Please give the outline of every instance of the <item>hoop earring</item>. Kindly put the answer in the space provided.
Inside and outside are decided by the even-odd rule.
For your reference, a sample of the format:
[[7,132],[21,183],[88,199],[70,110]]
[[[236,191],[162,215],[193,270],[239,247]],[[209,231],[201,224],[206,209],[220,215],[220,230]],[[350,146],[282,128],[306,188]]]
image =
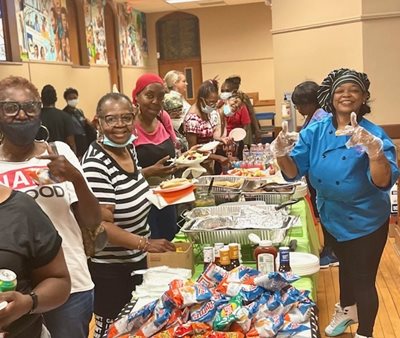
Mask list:
[[[41,123],[39,130],[42,128],[44,129],[47,135],[42,139],[35,139],[35,141],[40,142],[47,142],[49,138],[50,134],[50,133],[47,127],[42,124]],[[38,132],[39,134],[39,131]]]

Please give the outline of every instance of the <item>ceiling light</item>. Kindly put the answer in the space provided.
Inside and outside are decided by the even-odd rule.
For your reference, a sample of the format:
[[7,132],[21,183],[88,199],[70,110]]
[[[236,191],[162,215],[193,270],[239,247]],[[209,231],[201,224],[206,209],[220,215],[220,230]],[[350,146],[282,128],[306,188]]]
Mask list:
[[184,3],[193,2],[197,2],[200,0],[165,0],[167,3],[172,4]]

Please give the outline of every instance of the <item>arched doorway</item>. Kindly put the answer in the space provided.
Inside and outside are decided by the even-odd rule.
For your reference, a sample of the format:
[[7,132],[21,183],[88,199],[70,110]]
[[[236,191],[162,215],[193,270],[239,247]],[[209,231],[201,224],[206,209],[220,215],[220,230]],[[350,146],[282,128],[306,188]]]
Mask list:
[[190,14],[179,12],[175,12],[159,19],[156,24],[157,37],[158,61],[159,74],[163,77],[169,70],[176,70],[181,71],[185,74],[188,83],[187,94],[187,99],[190,103],[194,103],[197,90],[202,81],[201,55],[200,46],[199,21],[197,17]]
[[120,91],[122,87],[120,71],[121,68],[119,56],[119,48],[117,29],[115,16],[113,8],[109,1],[107,1],[104,10],[106,42],[107,55],[109,72],[110,76],[110,90],[114,84],[115,84]]

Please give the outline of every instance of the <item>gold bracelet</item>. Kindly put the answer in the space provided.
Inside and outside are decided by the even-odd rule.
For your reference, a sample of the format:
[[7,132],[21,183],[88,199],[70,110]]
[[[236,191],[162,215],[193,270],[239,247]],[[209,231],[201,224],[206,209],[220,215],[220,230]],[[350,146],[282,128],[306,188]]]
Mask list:
[[145,239],[145,244],[143,248],[143,251],[146,251],[147,253],[148,249],[148,248],[150,244],[149,239],[147,237],[143,237],[144,241]]
[[141,242],[142,244],[142,239],[144,238],[140,237],[139,236],[139,241],[138,248],[137,249],[141,251],[142,251],[142,245]]

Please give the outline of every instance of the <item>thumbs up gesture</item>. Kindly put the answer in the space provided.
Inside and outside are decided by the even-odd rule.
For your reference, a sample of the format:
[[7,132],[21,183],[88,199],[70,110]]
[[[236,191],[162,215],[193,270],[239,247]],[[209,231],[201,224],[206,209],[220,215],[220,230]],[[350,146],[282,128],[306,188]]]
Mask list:
[[296,132],[289,132],[288,129],[288,123],[287,121],[283,121],[282,125],[282,129],[281,131],[276,138],[271,144],[270,148],[275,157],[282,157],[288,154],[294,146],[298,139],[298,133]]
[[370,159],[374,159],[379,156],[382,152],[383,146],[383,141],[377,137],[372,134],[364,128],[359,125],[357,121],[357,116],[355,112],[352,112],[350,118],[351,126],[348,126],[347,130],[351,136],[349,140],[347,141],[346,145],[348,148],[357,146],[361,146],[365,151],[368,155]]

